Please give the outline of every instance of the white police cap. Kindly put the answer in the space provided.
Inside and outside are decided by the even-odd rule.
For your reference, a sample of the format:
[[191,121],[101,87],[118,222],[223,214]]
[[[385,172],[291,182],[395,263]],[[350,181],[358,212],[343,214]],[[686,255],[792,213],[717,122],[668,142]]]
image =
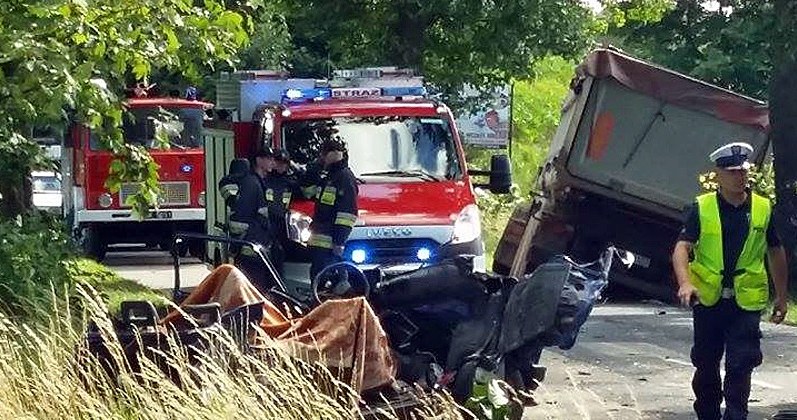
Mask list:
[[727,170],[748,169],[752,166],[747,160],[749,156],[753,152],[753,148],[750,144],[743,142],[734,142],[720,147],[710,154],[709,158],[718,168],[722,168]]

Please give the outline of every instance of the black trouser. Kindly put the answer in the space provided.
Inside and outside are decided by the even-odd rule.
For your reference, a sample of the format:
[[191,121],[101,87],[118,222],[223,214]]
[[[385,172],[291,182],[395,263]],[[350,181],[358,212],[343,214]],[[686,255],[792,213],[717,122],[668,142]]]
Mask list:
[[[693,310],[694,342],[691,354],[691,360],[696,369],[692,383],[693,390],[696,397],[694,408],[700,420],[717,420],[722,418],[726,420],[746,419],[751,385],[751,376],[754,369],[762,363],[762,354],[760,344],[761,332],[759,327],[761,311],[747,311],[738,307],[734,299],[722,299],[716,305],[709,307],[698,305]],[[720,362],[725,351],[725,371],[724,386],[721,387]],[[726,409],[723,418],[720,412],[720,405],[724,395]]]
[[342,261],[342,258],[334,254],[332,249],[310,246],[310,260],[311,258],[310,277],[311,281],[315,279],[316,275],[329,265]]

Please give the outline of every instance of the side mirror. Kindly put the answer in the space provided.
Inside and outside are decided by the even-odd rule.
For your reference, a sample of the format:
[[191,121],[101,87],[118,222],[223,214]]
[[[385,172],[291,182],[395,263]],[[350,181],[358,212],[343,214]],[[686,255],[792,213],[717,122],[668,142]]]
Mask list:
[[489,187],[490,191],[496,194],[504,194],[509,193],[512,185],[511,163],[509,157],[503,154],[491,156],[491,164],[489,178]]

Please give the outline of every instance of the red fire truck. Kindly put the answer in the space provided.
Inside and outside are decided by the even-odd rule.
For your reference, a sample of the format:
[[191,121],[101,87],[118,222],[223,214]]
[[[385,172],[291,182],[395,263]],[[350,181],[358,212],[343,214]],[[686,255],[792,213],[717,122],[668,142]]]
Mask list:
[[[73,124],[66,139],[62,162],[64,215],[82,247],[87,254],[99,260],[104,258],[109,245],[143,243],[169,249],[174,231],[186,231],[205,232],[205,163],[202,139],[202,128],[206,112],[213,104],[197,100],[174,97],[150,97],[143,91],[138,96],[127,99],[123,127],[124,141],[146,146],[157,165],[161,192],[157,208],[142,220],[137,220],[132,214],[127,198],[136,193],[139,187],[136,183],[126,183],[114,194],[105,185],[113,155],[102,147],[99,137],[84,125]],[[169,142],[168,148],[156,147],[156,130],[164,130]],[[191,253],[200,257],[203,252],[200,244],[199,248],[192,246]]]
[[[231,126],[224,130],[208,130],[206,153],[215,156],[208,183],[223,176],[232,157],[247,157],[265,145],[287,149],[296,165],[305,165],[317,158],[323,131],[333,127],[348,146],[349,164],[359,181],[358,219],[346,245],[345,257],[365,270],[376,265],[399,273],[444,257],[465,254],[475,255],[476,270],[484,270],[484,252],[479,212],[461,141],[451,111],[442,103],[428,98],[421,78],[405,70],[392,68],[370,68],[335,72],[333,80],[291,79],[276,72],[242,72],[224,75],[218,86],[217,108],[234,109]],[[291,246],[285,268],[288,285],[306,284],[309,277],[306,248],[313,209],[312,201],[299,199],[293,201],[287,223]],[[485,185],[495,192],[507,192],[511,183],[508,157],[499,154],[493,158],[491,171],[470,171],[470,175],[490,175],[490,183]],[[214,186],[209,185],[208,232],[217,235],[227,213]]]

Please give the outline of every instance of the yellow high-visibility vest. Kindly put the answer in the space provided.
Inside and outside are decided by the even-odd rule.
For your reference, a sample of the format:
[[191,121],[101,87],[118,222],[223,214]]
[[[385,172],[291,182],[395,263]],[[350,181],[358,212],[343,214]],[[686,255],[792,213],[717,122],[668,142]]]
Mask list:
[[[770,200],[752,193],[752,201],[749,232],[734,269],[734,292],[737,304],[742,308],[748,310],[760,310],[766,307],[769,296],[768,277],[765,267],[765,259],[767,247],[766,233],[771,215],[771,205]],[[715,305],[721,296],[724,265],[721,221],[717,193],[708,193],[697,197],[700,226],[700,234],[694,250],[694,261],[690,263],[691,281],[698,291],[700,303],[705,306]]]

